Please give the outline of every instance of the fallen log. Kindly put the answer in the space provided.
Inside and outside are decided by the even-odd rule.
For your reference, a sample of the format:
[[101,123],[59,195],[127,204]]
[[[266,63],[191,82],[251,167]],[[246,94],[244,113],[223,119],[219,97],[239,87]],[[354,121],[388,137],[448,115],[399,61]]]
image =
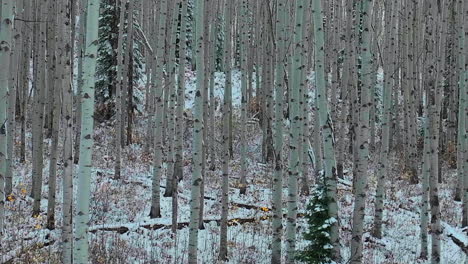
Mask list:
[[[172,228],[172,224],[156,223],[143,223],[139,225],[132,224],[124,225],[126,224],[115,226],[101,226],[103,227],[96,226],[89,229],[89,233],[95,233],[99,231],[117,232],[120,234],[124,234],[128,232],[132,229],[132,226],[135,226],[137,228],[144,228],[149,230],[168,229]],[[245,224],[250,223],[256,223],[268,220],[272,218],[272,215],[265,215],[260,217],[242,218],[235,218],[228,220],[228,226],[232,226]],[[177,225],[177,229],[182,229],[189,226],[189,222],[179,222]],[[209,223],[216,222],[217,225],[220,225],[220,219],[204,219],[204,223]],[[298,214],[297,217],[304,217],[305,214]],[[286,214],[282,217],[286,217]]]
[[446,223],[443,223],[444,229],[447,234],[447,235],[453,242],[456,245],[466,254],[468,254],[468,237],[456,231],[453,227]]

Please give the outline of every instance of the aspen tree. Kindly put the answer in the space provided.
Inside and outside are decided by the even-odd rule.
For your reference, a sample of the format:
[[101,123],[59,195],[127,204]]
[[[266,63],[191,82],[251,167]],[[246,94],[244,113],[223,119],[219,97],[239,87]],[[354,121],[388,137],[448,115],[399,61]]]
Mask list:
[[241,24],[240,33],[241,42],[240,45],[240,50],[241,78],[241,117],[240,138],[241,142],[240,151],[240,161],[241,165],[240,178],[240,193],[245,195],[247,184],[246,178],[247,170],[247,142],[246,138],[247,104],[248,96],[247,92],[248,88],[247,88],[249,80],[248,79],[248,72],[247,74],[248,67],[247,63],[248,59],[247,49],[248,43],[248,25],[247,21],[248,11],[248,5],[247,0],[242,0],[240,8],[240,17],[239,19]]
[[[458,30],[458,72],[459,76],[458,81],[458,117],[457,150],[457,156],[458,192],[462,194],[464,178],[464,174],[468,172],[468,168],[464,167],[464,159],[466,151],[466,144],[463,132],[466,126],[466,117],[465,119],[467,98],[466,97],[467,90],[464,76],[466,60],[466,43],[464,14],[465,10],[464,11],[465,6],[462,1],[458,1],[457,32]],[[463,224],[464,226],[468,225],[468,219],[463,218]]]
[[[53,63],[56,64],[52,67],[54,71],[53,74],[53,87],[50,88],[52,93],[49,100],[51,101],[52,106],[50,114],[51,123],[49,129],[51,133],[50,135],[52,138],[50,150],[49,177],[48,203],[47,210],[47,228],[51,230],[55,229],[55,215],[56,193],[57,162],[58,160],[58,148],[60,128],[61,106],[61,93],[57,91],[61,85],[63,70],[63,63],[62,59],[64,56],[64,51],[60,45],[56,40],[54,40],[52,54],[48,55],[53,57]],[[62,33],[60,29],[62,23],[61,19],[57,19],[53,22],[55,25],[53,31],[56,35]],[[53,5],[50,7],[49,12],[54,12],[49,15],[55,18],[61,18],[56,12],[56,7],[60,8],[64,4],[57,3],[57,6]]]
[[162,0],[159,19],[159,25],[160,27],[158,31],[159,35],[157,39],[155,56],[156,54],[155,63],[155,71],[153,89],[155,89],[155,99],[156,103],[155,116],[153,124],[154,128],[154,136],[155,140],[154,147],[153,173],[152,194],[150,217],[153,218],[158,218],[161,216],[160,209],[160,183],[162,171],[162,136],[163,114],[163,105],[164,103],[163,98],[164,94],[163,77],[163,63],[166,27],[167,14],[168,10],[168,4],[167,0]]
[[89,214],[89,208],[91,185],[91,179],[93,138],[94,113],[95,75],[97,51],[98,34],[99,0],[88,0],[86,12],[86,50],[83,65],[83,89],[81,97],[81,105],[82,117],[80,147],[80,154],[78,174],[78,181],[77,206],[75,219],[75,223],[74,258],[73,263],[84,264],[88,262],[88,236]]
[[465,35],[463,42],[465,47],[463,56],[465,61],[464,68],[460,67],[461,68],[459,72],[460,76],[460,86],[464,87],[460,92],[459,97],[463,91],[464,93],[464,105],[465,107],[463,111],[465,115],[460,117],[465,119],[465,128],[462,128],[457,132],[464,135],[464,142],[461,143],[464,158],[463,171],[463,184],[464,188],[463,193],[463,215],[462,226],[468,226],[468,167],[468,107],[467,103],[468,99],[468,70],[466,60],[467,52],[466,47],[468,32],[468,26],[466,23],[468,16],[468,2],[464,1],[459,4],[464,5],[463,9],[462,22],[465,22],[464,29],[463,31]]
[[[122,87],[127,87],[125,92],[121,91],[122,99],[122,127],[121,125],[122,133],[122,142],[125,142],[126,146],[132,144],[132,127],[133,97],[133,58],[134,20],[134,12],[136,0],[129,0],[128,4],[127,17],[127,29],[125,50],[124,50],[123,79]],[[126,133],[124,132],[126,129]]]
[[[31,27],[23,26],[21,29],[21,35],[23,35],[21,62],[21,75],[19,80],[19,84],[23,88],[19,89],[20,117],[20,141],[19,161],[24,164],[26,157],[26,128],[27,100],[29,93],[29,82],[28,77],[30,69],[31,45]],[[32,1],[24,1],[24,8],[23,17],[28,20],[32,14]]]
[[204,33],[204,0],[197,0],[196,2],[195,17],[196,31],[195,38],[195,57],[197,68],[197,73],[196,88],[194,110],[193,146],[193,167],[191,192],[190,209],[189,240],[189,255],[188,257],[189,263],[197,263],[198,236],[200,203],[200,187],[203,181],[201,173],[202,173],[203,145],[203,132],[204,128],[203,111],[204,113],[203,104],[202,91],[204,90],[203,85],[203,80],[205,75],[204,60],[204,48],[205,44]]
[[283,0],[278,0],[277,5],[276,28],[276,53],[275,64],[276,68],[275,81],[275,130],[276,132],[274,141],[275,151],[274,150],[275,158],[275,172],[274,172],[272,196],[273,201],[272,205],[273,213],[272,230],[273,228],[272,245],[272,254],[271,263],[281,263],[281,244],[283,231],[282,222],[283,215],[282,214],[283,169],[282,153],[283,145],[283,99],[284,88],[286,84],[284,78],[285,65],[287,61],[286,54],[286,40],[287,34],[286,30],[287,8],[287,1]]
[[336,166],[332,122],[330,114],[328,110],[328,104],[326,94],[325,68],[324,59],[325,61],[324,47],[325,39],[323,25],[323,12],[321,0],[315,0],[312,6],[312,10],[314,29],[314,35],[315,65],[316,73],[315,80],[319,122],[322,129],[323,155],[323,162],[324,166],[323,175],[328,203],[328,214],[331,220],[330,224],[332,225],[331,229],[330,238],[334,251],[333,256],[335,260],[340,260],[340,252],[338,228],[338,206],[336,200],[337,189],[336,176]]
[[216,168],[216,135],[215,128],[216,124],[215,120],[216,116],[215,113],[216,109],[215,96],[215,83],[216,61],[217,58],[216,53],[218,32],[218,28],[220,24],[218,12],[219,14],[221,4],[219,2],[215,2],[216,8],[214,14],[209,18],[213,21],[210,22],[210,30],[209,53],[209,84],[209,97],[210,103],[209,124],[209,137],[213,140],[209,140],[209,144],[210,150],[209,152],[210,156],[210,170],[215,172]]
[[[32,196],[34,200],[33,205],[33,216],[38,216],[40,213],[40,208],[42,193],[43,165],[43,140],[44,112],[46,89],[46,75],[45,71],[46,67],[45,59],[46,45],[46,23],[40,23],[36,39],[36,49],[37,55],[35,55],[36,63],[34,101],[34,109],[32,131],[33,150],[32,189]],[[48,0],[42,0],[36,3],[40,5],[36,12],[36,19],[40,17],[47,17]]]
[[429,183],[431,170],[430,149],[429,144],[430,146],[429,124],[428,109],[427,102],[425,106],[424,121],[424,145],[423,154],[422,177],[422,194],[421,221],[420,225],[421,231],[421,252],[420,257],[427,260],[428,254],[428,230],[427,232],[428,224],[429,202],[429,196],[430,190]]
[[361,98],[359,108],[359,128],[357,138],[357,154],[358,154],[356,170],[355,191],[355,200],[353,216],[351,251],[351,263],[361,263],[363,255],[363,243],[362,239],[364,226],[365,202],[367,187],[367,181],[369,157],[369,123],[370,109],[373,103],[370,101],[371,85],[371,81],[370,76],[372,60],[370,52],[370,27],[371,9],[373,2],[372,0],[364,0],[361,2],[362,38],[360,45],[361,51],[361,81],[362,85],[361,92]]
[[175,234],[177,223],[177,210],[178,182],[183,176],[183,158],[184,130],[184,120],[183,113],[185,106],[185,86],[186,42],[186,37],[187,33],[186,29],[187,21],[187,14],[188,0],[181,0],[182,7],[180,24],[179,55],[179,62],[177,92],[177,99],[176,120],[177,126],[175,138],[175,157],[173,173],[175,181],[173,185],[172,200],[172,221],[173,231]]
[[116,133],[114,141],[115,161],[114,175],[114,179],[120,179],[121,175],[121,166],[122,160],[121,155],[122,143],[122,131],[123,133],[122,125],[122,97],[123,75],[123,55],[124,27],[126,7],[126,0],[121,0],[120,4],[119,31],[118,36],[117,59],[117,65],[116,96],[115,100],[116,110],[116,126],[115,131]]
[[305,1],[301,0],[296,0],[295,23],[293,42],[292,78],[292,86],[290,89],[290,95],[289,102],[291,126],[289,135],[289,150],[290,150],[288,178],[288,197],[287,206],[288,210],[286,235],[287,249],[287,263],[294,263],[295,256],[297,209],[298,179],[299,175],[300,163],[299,152],[301,151],[300,146],[300,136],[301,130],[300,95],[303,85],[301,78],[301,72],[303,67],[301,58],[304,54],[303,47],[303,25],[304,7]]
[[223,113],[222,120],[223,124],[222,129],[223,129],[222,144],[223,149],[222,170],[221,203],[222,208],[221,210],[220,233],[220,248],[219,259],[223,261],[227,260],[228,249],[227,244],[227,223],[229,204],[229,163],[230,159],[229,146],[229,129],[230,125],[229,122],[231,111],[231,99],[232,75],[232,69],[231,54],[232,42],[231,37],[232,33],[233,11],[233,1],[226,1],[225,6],[225,36],[224,59],[225,85],[223,105]]
[[6,170],[7,146],[7,107],[6,109],[9,86],[8,82],[9,78],[10,58],[12,50],[12,36],[14,17],[13,13],[15,2],[14,0],[2,0],[0,16],[0,92],[0,170],[0,235],[3,235],[5,216],[5,174]]
[[385,4],[385,19],[386,23],[385,32],[385,43],[384,66],[383,64],[384,72],[383,94],[382,98],[383,102],[382,135],[381,140],[381,145],[377,175],[377,186],[376,195],[375,214],[373,231],[373,235],[378,238],[382,238],[382,229],[383,207],[385,188],[385,181],[388,171],[389,143],[391,108],[391,102],[393,83],[391,77],[393,73],[393,59],[390,53],[390,43],[393,33],[391,24],[395,22],[392,18],[393,6],[393,2],[387,1]]
[[73,146],[73,91],[71,74],[73,55],[71,43],[74,38],[72,34],[70,19],[70,7],[71,1],[67,1],[61,5],[60,14],[63,25],[61,29],[59,45],[63,45],[63,71],[61,83],[58,87],[63,87],[62,122],[62,126],[64,131],[63,146],[63,176],[62,183],[63,203],[62,210],[63,214],[62,221],[62,263],[67,264],[72,263],[72,252],[73,230],[72,222],[73,206]]
[[[19,64],[22,52],[22,41],[21,28],[24,26],[19,23],[14,23],[12,42],[12,51],[10,54],[10,73],[8,101],[8,110],[7,117],[8,121],[7,128],[8,128],[7,135],[7,154],[5,178],[5,194],[8,195],[12,194],[13,184],[13,172],[14,150],[14,140],[16,128],[16,114],[18,90],[19,89],[18,82],[21,72],[19,72]],[[23,12],[23,0],[18,0],[14,8],[14,12],[17,16]]]
[[429,146],[430,154],[429,158],[431,166],[429,182],[430,191],[429,196],[431,215],[431,228],[432,232],[431,247],[431,263],[440,263],[441,253],[440,236],[442,232],[440,224],[440,214],[438,190],[438,162],[439,148],[438,144],[439,136],[440,104],[442,96],[442,92],[437,82],[436,72],[437,68],[434,58],[437,53],[437,41],[438,33],[436,25],[439,17],[436,11],[438,7],[433,3],[429,2],[425,2],[424,7],[425,24],[424,53],[425,64],[424,75],[427,99],[428,101],[427,106],[429,127],[428,131],[430,140]]
[[176,91],[176,63],[176,59],[175,52],[176,54],[177,28],[179,13],[179,4],[177,0],[173,5],[172,10],[172,18],[170,22],[170,28],[168,28],[170,35],[170,45],[168,67],[167,73],[168,75],[168,82],[167,82],[169,97],[168,107],[166,112],[166,116],[168,128],[167,146],[167,156],[166,161],[167,165],[166,180],[166,187],[164,195],[166,197],[172,197],[172,194],[176,180],[174,177],[174,148],[175,124],[176,126],[175,117]]
[[86,51],[86,45],[85,47],[86,37],[86,30],[87,14],[86,9],[88,0],[81,0],[79,4],[80,18],[79,29],[77,41],[77,54],[78,52],[77,65],[78,70],[77,77],[77,82],[76,109],[76,133],[74,143],[74,163],[78,164],[80,152],[79,149],[80,145],[82,116],[81,109],[81,95],[83,88],[83,65],[84,55]]

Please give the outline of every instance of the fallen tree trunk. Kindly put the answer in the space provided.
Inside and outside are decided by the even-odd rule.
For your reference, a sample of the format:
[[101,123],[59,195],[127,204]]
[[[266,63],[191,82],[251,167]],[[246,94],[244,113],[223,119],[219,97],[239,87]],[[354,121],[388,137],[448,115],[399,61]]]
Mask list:
[[[95,233],[101,231],[118,232],[119,234],[123,234],[128,232],[132,229],[137,228],[144,228],[149,230],[168,229],[172,227],[172,224],[154,223],[144,223],[135,226],[135,223],[125,224],[114,226],[106,226],[98,227],[100,226],[91,227],[89,230],[90,233]],[[250,223],[257,223],[263,221],[270,220],[272,216],[270,215],[265,215],[260,217],[242,218],[235,218],[228,220],[228,226],[232,226],[245,224]],[[177,225],[177,229],[182,229],[189,226],[189,222],[179,222]],[[219,219],[204,219],[204,223],[216,222],[217,225],[219,225],[221,220]],[[298,214],[297,217],[304,217],[306,214]],[[285,215],[282,217],[286,217],[286,213]]]

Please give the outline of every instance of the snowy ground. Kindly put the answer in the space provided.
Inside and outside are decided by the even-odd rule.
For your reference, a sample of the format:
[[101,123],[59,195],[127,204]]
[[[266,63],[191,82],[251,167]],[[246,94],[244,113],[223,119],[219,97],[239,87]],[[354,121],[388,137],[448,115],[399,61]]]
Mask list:
[[[96,145],[94,157],[95,166],[93,174],[91,205],[90,249],[92,263],[187,263],[188,230],[191,168],[190,159],[191,139],[186,142],[184,177],[179,186],[179,227],[176,237],[171,232],[171,199],[163,197],[161,192],[162,217],[158,219],[149,219],[151,191],[151,156],[144,153],[141,144],[144,140],[144,118],[140,116],[135,133],[135,143],[126,148],[123,157],[123,178],[118,181],[113,180],[112,127],[97,127],[95,134]],[[238,154],[231,162],[231,178],[229,219],[231,219],[228,234],[230,263],[270,263],[271,217],[271,183],[272,171],[260,161],[261,140],[258,125],[251,124],[248,128],[248,195],[242,196],[235,187],[240,168]],[[388,180],[385,207],[383,240],[372,238],[369,233],[372,224],[376,181],[371,164],[366,214],[364,263],[374,264],[383,263],[430,263],[418,258],[420,250],[419,225],[421,185],[408,185],[408,180],[401,176],[397,158],[391,158],[392,169]],[[48,161],[45,162],[42,213],[39,218],[31,218],[32,199],[28,197],[31,184],[31,163],[16,164],[14,186],[15,200],[7,202],[7,224],[6,235],[2,238],[0,251],[3,263],[59,263],[60,241],[61,204],[62,200],[60,170],[58,183],[57,229],[52,231],[45,229],[47,199]],[[444,233],[442,237],[442,263],[453,264],[464,263],[466,258],[460,247],[454,243],[449,234],[468,246],[468,236],[459,226],[461,215],[461,205],[452,199],[456,179],[453,171],[444,174],[444,183],[440,186],[442,218],[444,222]],[[217,263],[219,237],[220,191],[221,172],[218,168],[205,174],[205,229],[199,232],[199,263]],[[353,204],[349,163],[347,172],[339,187],[340,222],[343,263],[347,263],[350,255],[351,223]],[[187,74],[187,108],[191,107],[195,76]],[[307,227],[303,218],[298,219],[298,247],[302,249],[306,244],[300,235]],[[239,87],[234,84],[234,105],[239,106]],[[300,197],[299,212],[303,212],[307,197]],[[217,87],[216,96],[222,97],[222,86]],[[216,81],[222,85],[223,75],[217,74]],[[238,80],[241,74],[234,72],[234,80]],[[235,154],[239,147],[235,140]],[[165,176],[160,184],[165,186]],[[189,128],[187,140],[191,138]],[[222,150],[218,149],[218,158]]]

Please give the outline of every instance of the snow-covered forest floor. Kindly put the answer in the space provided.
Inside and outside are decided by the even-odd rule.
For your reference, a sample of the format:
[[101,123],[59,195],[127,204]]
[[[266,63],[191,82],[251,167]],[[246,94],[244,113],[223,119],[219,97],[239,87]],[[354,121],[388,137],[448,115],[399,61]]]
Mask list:
[[[135,126],[133,144],[124,149],[121,181],[113,180],[113,124],[99,124],[95,129],[94,167],[92,181],[90,255],[92,263],[186,263],[188,252],[188,232],[191,170],[191,115],[187,115],[184,169],[184,179],[179,183],[178,194],[179,200],[178,230],[175,236],[171,231],[171,198],[164,197],[165,175],[161,182],[161,219],[149,219],[152,177],[152,156],[143,152],[146,124],[144,116],[138,116]],[[271,186],[272,172],[271,165],[261,163],[261,130],[257,123],[248,123],[248,184],[247,195],[240,195],[236,185],[239,178],[240,165],[238,138],[234,140],[234,157],[230,164],[230,201],[228,238],[230,263],[270,263],[271,219]],[[390,162],[391,172],[388,177],[385,203],[383,239],[375,239],[370,234],[373,219],[376,179],[374,171],[376,164],[371,164],[365,223],[364,263],[429,263],[419,258],[420,248],[420,221],[421,185],[410,185],[399,164],[400,153],[393,152]],[[7,218],[6,235],[2,238],[1,253],[3,263],[59,263],[62,189],[60,170],[57,185],[57,228],[51,231],[46,229],[48,160],[45,161],[42,215],[36,218],[31,217],[32,200],[29,196],[31,184],[31,163],[16,164],[14,178],[14,199],[6,203]],[[452,264],[465,263],[466,256],[460,245],[456,245],[452,236],[465,245],[468,252],[468,236],[459,227],[461,216],[461,204],[452,200],[457,178],[454,171],[443,166],[443,181],[439,189],[444,233],[442,237],[442,263]],[[221,169],[218,165],[215,171],[205,170],[205,202],[204,229],[199,232],[199,263],[217,263],[219,236]],[[338,184],[340,233],[343,263],[347,263],[350,257],[351,228],[353,203],[351,166],[349,162],[345,169],[345,178],[340,180]],[[187,74],[187,107],[191,106],[195,78],[193,74]],[[306,244],[301,235],[307,228],[305,220],[299,216],[298,225],[298,248],[303,248]],[[303,216],[308,197],[301,196],[299,202],[299,214]],[[234,85],[234,106],[238,106],[239,85]],[[378,161],[378,151],[374,151],[370,160]],[[218,85],[217,97],[222,97],[222,85]],[[221,126],[219,116],[215,124],[219,134]],[[219,159],[222,150],[218,146],[216,155]],[[313,183],[314,173],[311,168],[309,175]],[[222,84],[222,76],[217,76],[217,82]],[[239,79],[239,73],[234,73],[234,80]],[[284,198],[288,191],[284,188]],[[234,129],[240,125],[235,122]],[[221,141],[218,133],[217,142]]]

